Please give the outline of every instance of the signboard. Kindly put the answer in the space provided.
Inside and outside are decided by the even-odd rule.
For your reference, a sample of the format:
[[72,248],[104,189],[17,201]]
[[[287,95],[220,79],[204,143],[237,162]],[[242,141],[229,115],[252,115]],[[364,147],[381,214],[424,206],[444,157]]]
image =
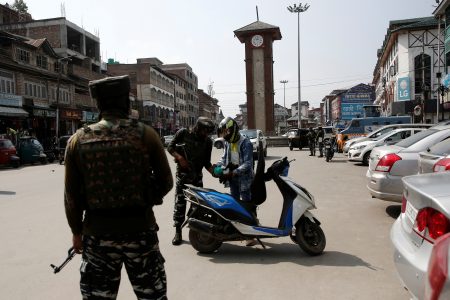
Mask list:
[[94,123],[98,121],[98,119],[99,113],[93,112],[83,111],[82,114],[82,121],[85,122],[90,123]]
[[449,86],[450,88],[450,74],[447,74],[442,78],[441,83],[442,85],[448,88]]
[[354,118],[361,117],[363,117],[364,113],[363,107],[366,103],[342,103],[341,108],[341,119],[344,120],[350,120]]
[[357,104],[366,103],[372,103],[375,99],[374,87],[364,84],[360,84],[350,89],[345,93],[343,94],[341,99],[343,104],[344,103],[359,103]]
[[401,78],[398,78],[397,85],[398,97],[398,101],[404,101],[411,100],[410,95],[410,81],[409,77],[405,77]]
[[76,120],[80,120],[82,119],[82,115],[81,111],[77,110],[69,109],[63,109],[65,110],[60,110],[61,115],[61,119]]
[[5,106],[7,106],[22,107],[23,100],[22,102],[22,96],[19,96],[10,94],[0,93],[0,105]]
[[56,111],[54,110],[49,110],[33,108],[33,116],[38,117],[45,117],[56,118]]

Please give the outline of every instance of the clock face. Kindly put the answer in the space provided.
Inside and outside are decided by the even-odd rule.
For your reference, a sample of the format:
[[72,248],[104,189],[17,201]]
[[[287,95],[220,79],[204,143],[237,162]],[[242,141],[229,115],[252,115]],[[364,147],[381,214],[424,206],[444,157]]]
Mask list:
[[255,47],[260,47],[263,43],[263,37],[260,35],[254,35],[251,40],[251,44]]

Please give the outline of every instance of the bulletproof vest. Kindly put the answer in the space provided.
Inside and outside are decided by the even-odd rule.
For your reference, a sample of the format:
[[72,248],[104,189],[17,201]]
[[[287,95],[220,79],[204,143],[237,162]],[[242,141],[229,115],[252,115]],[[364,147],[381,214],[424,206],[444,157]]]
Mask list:
[[136,121],[126,120],[120,120],[119,126],[110,126],[105,120],[80,130],[78,147],[82,169],[82,173],[85,185],[85,190],[87,205],[90,210],[142,207],[147,205],[145,191],[150,168],[148,151],[143,143],[144,126]]

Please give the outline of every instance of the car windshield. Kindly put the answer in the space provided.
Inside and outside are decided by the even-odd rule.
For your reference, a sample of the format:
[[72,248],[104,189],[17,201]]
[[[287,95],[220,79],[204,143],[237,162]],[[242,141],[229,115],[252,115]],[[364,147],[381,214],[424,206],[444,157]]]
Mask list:
[[245,136],[251,139],[256,138],[257,138],[257,134],[256,130],[241,130],[240,133]]
[[447,139],[430,147],[430,149],[429,153],[433,154],[444,155],[450,154],[450,140],[448,137]]
[[372,139],[380,137],[380,136],[385,134],[393,130],[395,128],[391,127],[387,127],[389,128],[383,128],[376,131],[367,136],[367,137]]
[[0,141],[0,148],[4,149],[13,147],[13,145],[11,141],[9,140],[4,140]]
[[437,130],[431,129],[427,129],[429,130],[425,130],[413,135],[395,144],[395,145],[400,147],[405,148],[409,147],[414,144],[428,136],[429,136],[437,132]]
[[371,138],[375,141],[379,141],[384,139],[389,136],[393,134],[392,131],[393,130],[386,132],[380,135],[375,138]]

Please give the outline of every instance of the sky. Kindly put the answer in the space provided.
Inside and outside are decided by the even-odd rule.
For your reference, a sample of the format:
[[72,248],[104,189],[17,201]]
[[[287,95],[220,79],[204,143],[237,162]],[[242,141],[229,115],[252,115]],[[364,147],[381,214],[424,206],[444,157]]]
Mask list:
[[[188,63],[198,78],[198,88],[207,91],[208,85],[212,83],[215,95],[225,116],[235,116],[239,111],[239,104],[246,104],[245,57],[244,47],[234,35],[233,31],[257,21],[256,7],[258,7],[260,21],[279,27],[283,38],[273,43],[275,103],[289,107],[298,101],[298,78],[297,15],[288,11],[286,7],[300,2],[281,0],[229,0],[225,1],[203,0],[133,0],[123,1],[97,0],[69,0],[62,2],[51,0],[24,0],[34,20],[61,17],[64,10],[67,19],[91,33],[99,35],[102,61],[112,58],[122,63],[136,63],[136,58],[157,57],[165,64]],[[312,0],[307,2],[310,6],[308,10],[300,15],[301,101],[309,101],[310,107],[319,107],[321,100],[333,90],[349,88],[360,83],[370,83],[376,62],[377,49],[381,47],[390,21],[431,16],[436,4],[435,0]],[[284,91],[281,80],[287,80]],[[10,5],[15,1],[9,0]]]

